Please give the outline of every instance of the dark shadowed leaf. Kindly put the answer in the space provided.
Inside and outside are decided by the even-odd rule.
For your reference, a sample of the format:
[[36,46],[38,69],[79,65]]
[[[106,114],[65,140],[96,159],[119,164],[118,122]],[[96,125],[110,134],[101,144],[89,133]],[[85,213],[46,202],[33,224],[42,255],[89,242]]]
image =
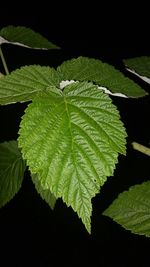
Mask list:
[[40,34],[30,29],[23,26],[18,26],[16,27],[11,25],[6,27],[5,27],[0,30],[0,44],[7,43],[22,46],[29,48],[40,49],[58,49],[59,47],[49,41],[44,37]]
[[110,217],[111,218],[115,221],[120,224],[126,229],[136,234],[143,235],[150,237],[150,181],[147,181],[140,185],[136,185],[131,187],[129,190],[124,192],[120,194],[116,200],[105,210],[103,214]]
[[21,186],[23,180],[25,168],[26,166],[19,149],[16,141],[8,141],[10,142],[5,142],[0,144],[0,207],[4,206],[7,202],[11,200],[19,190]]

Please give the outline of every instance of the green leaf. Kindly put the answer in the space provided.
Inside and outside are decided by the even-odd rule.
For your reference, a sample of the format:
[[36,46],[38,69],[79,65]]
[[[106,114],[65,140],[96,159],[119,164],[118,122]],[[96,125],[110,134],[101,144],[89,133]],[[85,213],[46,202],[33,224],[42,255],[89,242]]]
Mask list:
[[123,75],[120,71],[116,69],[112,66],[99,60],[90,58],[83,57],[79,57],[76,59],[72,59],[65,62],[60,65],[57,69],[61,76],[61,80],[68,80],[66,79],[81,81],[91,81],[96,83],[97,85],[106,87],[108,89],[112,92],[115,93],[121,93],[129,97],[141,97],[146,95],[146,93],[139,85],[135,83],[131,80]]
[[53,90],[53,87],[59,85],[60,81],[59,79],[60,79],[57,73],[53,68],[36,65],[31,65],[29,66],[21,67],[21,68],[14,71],[10,74],[5,76],[1,79],[0,80],[0,104],[4,105],[7,104],[19,102],[23,102],[31,100],[41,91],[46,90]]
[[142,57],[137,57],[128,59],[124,59],[124,62],[127,68],[127,70],[133,73],[148,83],[150,83],[150,56],[140,56]]
[[0,72],[0,79],[5,76]]
[[21,123],[19,133],[19,147],[22,147],[23,158],[26,159],[31,173],[37,173],[41,184],[45,188],[49,188],[56,198],[62,197],[63,201],[74,209],[82,220],[90,233],[90,219],[92,212],[92,207],[91,200],[99,191],[101,186],[103,185],[107,178],[106,176],[112,176],[119,153],[125,154],[126,134],[118,112],[116,108],[112,103],[110,98],[95,86],[91,83],[85,82],[79,82],[66,86],[61,95],[53,95],[49,92],[44,93],[36,97],[26,110]]
[[16,141],[8,141],[10,142],[5,142],[0,144],[0,207],[4,206],[7,202],[11,200],[19,190],[21,186],[23,180],[25,168],[25,162],[23,161],[21,153],[19,149]]
[[11,25],[6,27],[5,27],[0,30],[0,44],[5,43],[7,43],[22,46],[29,48],[40,49],[58,49],[59,47],[49,41],[44,37],[40,34],[28,28],[22,26],[18,26],[16,27]]
[[125,191],[119,195],[117,199],[105,210],[103,214],[110,217],[111,218],[116,222],[122,225],[125,229],[129,230],[133,233],[150,237],[150,181],[148,181],[141,184],[142,185],[137,185],[130,187],[129,191]]
[[31,174],[32,180],[38,193],[39,193],[42,199],[45,200],[52,210],[54,209],[56,202],[57,199],[55,197],[51,192],[49,188],[44,188],[41,183],[39,179],[38,178],[37,174],[33,174],[32,175]]

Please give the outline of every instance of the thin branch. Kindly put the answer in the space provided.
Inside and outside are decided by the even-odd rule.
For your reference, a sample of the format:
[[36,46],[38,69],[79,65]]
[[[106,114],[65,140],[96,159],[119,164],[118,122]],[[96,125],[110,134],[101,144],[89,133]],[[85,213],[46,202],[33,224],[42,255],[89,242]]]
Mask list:
[[140,152],[145,154],[146,155],[150,156],[150,148],[147,147],[140,144],[136,142],[132,142],[132,145],[134,149]]
[[9,72],[5,59],[0,45],[0,55],[3,65],[6,75],[10,73]]

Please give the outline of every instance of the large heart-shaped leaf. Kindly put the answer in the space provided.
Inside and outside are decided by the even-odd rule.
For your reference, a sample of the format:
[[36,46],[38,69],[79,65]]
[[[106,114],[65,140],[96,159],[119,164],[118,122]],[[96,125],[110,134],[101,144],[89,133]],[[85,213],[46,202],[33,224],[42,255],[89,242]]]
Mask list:
[[6,27],[5,27],[0,30],[0,45],[4,43],[7,43],[22,46],[29,48],[40,49],[58,49],[59,47],[49,41],[44,37],[40,34],[30,29],[23,26],[18,26],[16,27],[11,25]]
[[110,217],[111,218],[115,221],[120,224],[126,229],[136,234],[143,235],[150,237],[150,181],[147,181],[140,185],[137,185],[130,187],[129,191],[126,191],[120,194],[118,198],[105,210],[103,214]]
[[112,103],[110,98],[95,86],[91,83],[83,82],[78,82],[67,86],[61,94],[53,94],[49,91],[35,97],[26,110],[21,123],[19,133],[19,145],[22,149],[23,156],[27,161],[31,173],[38,174],[38,177],[43,187],[49,189],[54,194],[56,198],[62,197],[65,203],[73,208],[81,218],[87,229],[90,233],[90,220],[92,209],[91,198],[94,197],[106,180],[107,176],[112,176],[119,153],[125,154],[126,134],[118,112],[116,108]]
[[131,80],[123,75],[120,71],[116,69],[112,66],[97,59],[90,58],[84,57],[79,57],[77,58],[66,61],[60,65],[57,69],[61,76],[61,80],[67,80],[67,79],[71,80],[86,81],[90,81],[94,82],[100,86],[102,86],[114,93],[121,93],[129,97],[141,97],[147,94],[139,85],[135,83]]
[[8,201],[10,201],[19,190],[21,186],[23,180],[25,168],[26,166],[19,149],[16,141],[8,141],[10,142],[5,142],[0,144],[0,207],[4,206]]

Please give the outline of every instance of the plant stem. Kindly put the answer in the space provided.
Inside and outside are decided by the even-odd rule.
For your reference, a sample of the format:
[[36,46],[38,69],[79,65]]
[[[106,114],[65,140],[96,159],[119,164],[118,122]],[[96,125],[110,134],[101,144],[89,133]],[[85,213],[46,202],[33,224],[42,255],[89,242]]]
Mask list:
[[3,65],[6,75],[10,73],[9,72],[5,59],[0,45],[0,55]]
[[140,151],[140,152],[145,154],[146,155],[150,156],[150,148],[147,147],[140,144],[136,142],[132,142],[132,145],[134,149]]

